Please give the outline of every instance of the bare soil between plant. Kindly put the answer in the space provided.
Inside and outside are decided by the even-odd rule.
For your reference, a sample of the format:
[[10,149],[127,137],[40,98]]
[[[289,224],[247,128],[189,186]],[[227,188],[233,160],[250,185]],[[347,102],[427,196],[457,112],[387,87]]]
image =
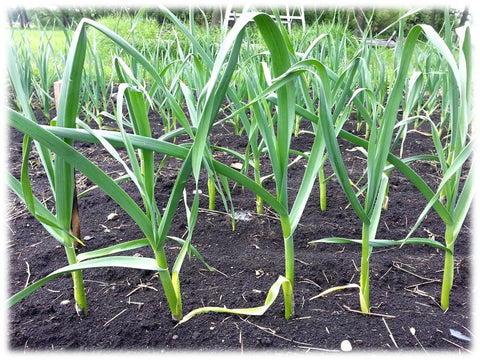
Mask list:
[[[400,248],[376,248],[371,255],[371,311],[377,315],[359,314],[358,290],[352,289],[338,291],[316,299],[310,299],[328,288],[359,282],[360,247],[355,245],[308,245],[309,241],[332,236],[361,238],[361,225],[336,180],[327,183],[327,211],[321,212],[317,183],[295,234],[295,317],[284,319],[282,294],[262,317],[246,317],[211,313],[199,315],[178,326],[171,318],[158,276],[153,272],[119,268],[84,271],[89,311],[88,317],[79,317],[74,310],[71,276],[58,277],[8,311],[8,347],[13,351],[54,350],[99,350],[216,351],[246,352],[259,350],[302,352],[339,351],[342,340],[349,340],[354,351],[394,351],[401,350],[462,352],[472,348],[472,343],[451,335],[451,329],[471,337],[471,232],[468,217],[455,246],[455,278],[448,312],[439,307],[444,254],[438,249],[420,245],[411,245]],[[249,190],[231,186],[234,208],[252,214],[249,221],[237,220],[233,231],[231,217],[226,213],[219,196],[216,211],[208,211],[208,197],[201,197],[201,211],[194,231],[193,244],[207,262],[219,271],[209,271],[194,255],[186,260],[180,274],[184,313],[203,306],[250,307],[262,305],[269,288],[284,271],[283,239],[278,218],[267,206],[264,215],[255,215],[255,197]],[[63,248],[41,227],[14,195],[9,193],[9,239],[7,249],[9,257],[9,295],[67,264]],[[94,190],[79,200],[82,236],[88,239],[79,251],[87,251],[142,237],[140,230],[120,208],[100,190]],[[383,212],[376,238],[400,240],[407,234],[426,204],[425,199],[403,175],[395,169],[391,174],[388,210]],[[231,123],[214,128],[210,140],[213,145],[225,146],[243,153],[247,143],[245,136],[237,137]],[[155,190],[160,207],[166,204],[180,165],[179,161],[170,159],[162,170]],[[123,170],[97,145],[75,143],[76,148],[116,178]],[[407,135],[404,156],[430,153],[433,148],[428,126]],[[30,166],[32,185],[37,196],[53,208],[52,194],[47,189],[44,172],[33,157]],[[443,242],[444,225],[435,212],[430,212],[415,234],[422,237],[432,236]],[[346,143],[342,143],[346,165],[352,179],[358,179],[364,170],[365,158]],[[21,161],[22,135],[11,129],[9,150],[10,170],[17,177]],[[290,168],[289,193],[293,202],[307,162],[301,159]],[[439,183],[439,176],[431,163],[418,161],[412,167],[432,184]],[[184,205],[180,204],[170,234],[181,237],[186,234],[187,224]],[[312,135],[302,134],[293,139],[292,148],[299,150],[311,149]],[[170,242],[166,245],[171,265],[178,253],[179,245]],[[162,133],[161,120],[150,114],[154,137]],[[77,173],[79,192],[93,184]],[[229,164],[237,160],[219,152],[216,159]],[[139,256],[152,257],[151,250],[144,248],[131,252]],[[262,158],[263,174],[268,174],[268,156]],[[122,185],[129,193],[136,193],[131,181]],[[345,127],[355,133],[356,122],[353,118]],[[265,187],[274,193],[274,181],[266,180]],[[118,219],[106,220],[110,213],[118,213]],[[194,189],[192,182],[186,185],[190,195]],[[332,170],[327,163],[325,173],[330,176]],[[207,187],[205,182],[200,187],[206,195]],[[301,126],[308,128],[306,120]]]

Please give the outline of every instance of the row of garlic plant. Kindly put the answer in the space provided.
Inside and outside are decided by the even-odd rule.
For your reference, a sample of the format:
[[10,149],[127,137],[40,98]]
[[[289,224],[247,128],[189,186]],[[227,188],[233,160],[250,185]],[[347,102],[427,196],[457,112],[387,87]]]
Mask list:
[[[67,61],[57,118],[57,125],[47,130],[37,125],[34,118],[28,118],[12,110],[9,111],[11,125],[34,139],[56,155],[53,174],[61,180],[62,187],[53,186],[55,194],[65,194],[56,198],[55,226],[67,235],[70,224],[73,181],[73,162],[75,167],[109,195],[133,218],[145,235],[146,239],[153,249],[155,262],[147,258],[141,260],[126,256],[97,257],[101,255],[116,253],[132,246],[144,245],[142,239],[92,254],[83,254],[82,261],[68,256],[70,265],[55,272],[12,297],[9,304],[14,304],[52,278],[64,272],[75,270],[75,274],[82,274],[78,270],[98,266],[124,266],[154,269],[158,271],[173,317],[180,320],[182,316],[178,271],[187,251],[191,250],[189,241],[183,241],[182,250],[176,260],[170,275],[163,250],[169,227],[188,179],[192,173],[198,185],[201,165],[213,172],[213,166],[221,167],[214,172],[222,173],[247,187],[252,188],[282,214],[286,212],[277,200],[248,178],[214,161],[207,146],[207,137],[221,105],[236,64],[247,19],[235,26],[225,39],[213,64],[209,79],[199,95],[195,106],[197,117],[192,119],[193,123],[183,122],[183,129],[193,138],[190,146],[178,146],[150,138],[147,120],[146,107],[140,85],[136,80],[133,84],[126,83],[122,88],[127,100],[130,117],[133,121],[135,133],[148,143],[151,148],[140,150],[138,164],[130,137],[126,132],[94,132],[84,123],[77,121],[78,109],[65,104],[78,102],[83,65],[87,46],[86,29],[89,26],[104,33],[146,69],[173,105],[179,106],[165,89],[162,79],[151,64],[136,50],[110,30],[92,21],[84,20],[80,23],[74,36]],[[111,179],[89,161],[71,147],[74,138],[99,142],[120,161],[113,147],[107,143],[110,136],[127,148],[132,168],[129,172],[140,191],[146,209],[146,213]],[[184,159],[166,209],[162,215],[157,212],[152,191],[152,150]],[[276,28],[274,23],[266,14],[250,15],[257,19],[265,37],[272,45],[276,39],[267,32]],[[128,73],[131,81],[135,79],[133,75],[121,61],[119,74]],[[122,130],[122,114],[120,106],[116,115],[120,130]],[[192,208],[190,219],[195,219],[198,206],[198,198]],[[80,308],[86,309],[85,301],[78,296],[75,301]],[[60,136],[65,142],[51,133],[58,131],[68,131]],[[38,212],[38,202],[32,201],[37,208],[30,207],[31,212]],[[25,200],[26,193],[18,191],[19,195]],[[189,224],[192,229],[196,220],[190,220]],[[76,279],[75,284],[83,284],[82,279]],[[16,181],[11,176],[12,189]],[[43,222],[44,226],[50,226],[51,222]],[[67,251],[74,248],[67,243]],[[77,124],[82,130],[75,129]],[[290,289],[289,297],[293,296]]]
[[[443,273],[441,305],[444,310],[448,309],[453,280],[454,243],[462,227],[473,200],[473,164],[468,164],[473,152],[471,100],[471,49],[469,28],[458,29],[459,44],[457,50],[459,54],[457,61],[454,55],[454,48],[448,31],[445,42],[429,25],[417,25],[409,33],[405,40],[394,87],[390,92],[386,106],[381,117],[368,119],[371,131],[367,142],[345,132],[339,136],[367,149],[367,183],[365,203],[362,207],[354,193],[345,170],[339,149],[329,121],[321,122],[330,138],[327,142],[331,161],[340,182],[352,205],[363,224],[362,240],[332,238],[319,240],[315,242],[360,242],[362,246],[362,258],[360,284],[360,304],[363,312],[369,313],[369,265],[372,246],[395,245],[392,240],[376,240],[375,235],[381,211],[381,205],[385,200],[388,177],[384,174],[394,167],[401,171],[418,189],[429,202],[406,237],[395,244],[402,245],[408,242],[428,244],[443,249],[445,253],[445,263]],[[447,118],[438,124],[430,120],[428,111],[425,118],[431,123],[431,134],[436,150],[435,159],[440,166],[442,178],[436,190],[431,189],[423,178],[408,166],[408,161],[433,158],[429,155],[402,160],[392,155],[393,128],[405,126],[412,121],[412,117],[397,122],[397,112],[401,103],[412,55],[420,34],[424,35],[432,47],[442,59],[442,66],[438,71],[445,73],[443,82],[440,86],[443,95],[441,99],[443,106],[449,109]],[[411,237],[432,207],[445,224],[445,244],[440,246],[429,239]],[[413,96],[417,98],[413,104],[419,101],[421,82],[418,73],[413,73],[407,91],[405,111],[410,112],[413,107],[410,102]],[[464,174],[465,178],[462,186],[460,179]],[[375,103],[377,98],[371,97]]]
[[[85,123],[76,122],[84,130],[74,130],[75,111],[68,114],[69,123],[57,119],[57,127],[47,128],[38,127],[33,119],[11,112],[11,124],[58,154],[71,153],[72,148],[53,137],[52,133],[64,138],[101,143],[125,168],[141,193],[146,212],[142,211],[114,182],[80,155],[60,159],[54,170],[59,174],[73,172],[68,160],[75,159],[75,166],[120,204],[143,230],[146,238],[127,242],[115,247],[84,254],[80,260],[69,257],[70,264],[14,296],[9,303],[15,303],[55,276],[65,272],[99,266],[126,266],[158,270],[173,318],[182,319],[181,297],[179,272],[186,252],[195,251],[190,242],[198,210],[198,194],[194,199],[189,216],[189,233],[187,240],[175,239],[183,244],[170,274],[163,248],[172,219],[184,190],[187,179],[193,174],[197,185],[201,166],[205,167],[213,183],[218,175],[222,179],[229,178],[253,191],[259,199],[265,200],[280,216],[285,247],[285,274],[272,287],[264,307],[248,309],[201,308],[189,314],[186,319],[200,312],[217,311],[251,314],[263,313],[271,303],[282,285],[285,299],[285,318],[294,314],[293,294],[295,273],[294,268],[293,236],[316,177],[322,171],[326,149],[336,175],[363,225],[360,304],[363,312],[369,313],[369,260],[372,246],[392,245],[391,241],[376,240],[375,234],[388,183],[385,168],[388,162],[406,174],[430,202],[428,207],[433,207],[443,219],[452,222],[439,198],[407,164],[389,153],[397,112],[407,78],[411,53],[404,52],[395,84],[384,110],[370,87],[354,91],[350,86],[361,72],[362,57],[356,58],[342,71],[336,72],[319,61],[308,58],[308,51],[297,59],[285,33],[280,32],[269,16],[262,14],[248,14],[228,33],[215,59],[200,46],[194,37],[190,37],[193,46],[210,68],[204,74],[205,83],[194,79],[196,86],[203,89],[193,96],[186,84],[178,84],[188,108],[190,121],[182,113],[180,105],[153,66],[137,51],[111,31],[94,22],[84,20],[79,26],[69,56],[74,79],[81,79],[81,73],[72,69],[83,69],[76,63],[86,52],[86,27],[90,26],[106,35],[141,65],[154,80],[154,90],[166,98],[165,104],[177,115],[183,131],[192,137],[192,144],[181,146],[150,138],[147,114],[149,93],[121,58],[116,58],[116,69],[122,83],[115,119],[122,134],[91,130]],[[214,160],[208,142],[208,136],[225,96],[234,104],[251,140],[258,143],[249,145],[255,158],[264,147],[271,160],[277,190],[275,197],[264,190],[257,172],[254,181]],[[243,107],[231,85],[231,79],[238,60],[244,29],[250,20],[254,20],[269,49],[272,76],[268,76],[268,66],[262,66],[268,88],[262,89],[246,84],[250,102]],[[293,132],[295,113],[312,121],[315,134],[315,141],[308,155],[308,163],[302,183],[292,208],[288,207],[287,184],[291,137]],[[336,141],[337,135],[367,149],[367,199],[363,207],[351,186]],[[183,163],[166,209],[162,215],[156,206],[154,196],[154,176],[153,151],[182,159]],[[353,104],[365,119],[371,130],[368,142],[343,131],[342,127]],[[457,235],[471,200],[471,179],[470,175],[458,200],[463,203],[456,208],[453,236]],[[110,255],[130,248],[150,244],[155,258],[142,260]],[[434,41],[435,48],[444,50],[430,28],[424,26],[413,29],[404,45],[414,48],[421,28]],[[121,106],[124,94],[136,136],[125,132]],[[446,184],[471,153],[465,150],[455,161],[449,162],[454,170],[446,171]],[[445,249],[447,256],[453,255],[453,245],[450,240],[445,248],[432,240],[412,238],[401,242],[425,243]],[[306,73],[319,98],[318,114],[314,113],[313,101],[307,96]],[[109,142],[127,147],[131,168],[123,162]],[[68,232],[69,202],[65,200],[63,220],[55,225],[64,232]],[[63,104],[78,96],[78,87],[62,91]],[[39,206],[27,191],[16,191],[38,213]],[[295,104],[296,100],[292,95],[298,88],[303,90],[304,108]],[[166,14],[188,37],[189,31],[166,9]],[[270,115],[267,96],[274,93],[268,100],[278,105],[274,117]],[[355,242],[351,239],[328,238],[322,241]],[[254,117],[246,121],[245,108],[251,108]],[[28,188],[20,186],[12,179],[12,189]],[[468,102],[462,115],[468,120]],[[257,72],[251,71],[251,77],[259,79]],[[42,223],[48,226],[56,222],[49,220]],[[217,190],[227,183],[220,180]],[[139,148],[138,159],[133,148]],[[452,95],[451,106],[456,106]],[[369,109],[382,109],[371,113]]]

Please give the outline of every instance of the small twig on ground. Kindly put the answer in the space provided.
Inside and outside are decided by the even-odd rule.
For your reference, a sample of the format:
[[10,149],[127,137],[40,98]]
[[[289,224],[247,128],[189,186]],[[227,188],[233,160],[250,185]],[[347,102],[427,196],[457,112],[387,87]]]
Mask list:
[[324,277],[326,280],[327,284],[329,284],[329,280],[324,270],[322,270],[322,273]]
[[393,262],[393,266],[398,269],[403,271],[407,273],[423,280],[433,282],[440,282],[440,280],[436,279],[432,279],[424,277],[420,275],[414,273],[403,268],[402,265],[404,265],[404,264],[397,262]]
[[308,263],[297,258],[294,258],[294,260],[304,265],[308,265],[306,266],[312,265]]
[[317,351],[330,352],[340,352],[340,350],[334,349],[328,349],[315,347],[303,346],[298,346],[299,348],[306,349],[308,353],[311,350]]
[[300,345],[309,346],[313,345],[312,344],[301,342],[291,339],[287,338],[277,334],[276,333],[275,331],[269,328],[263,327],[254,323],[251,322],[247,319],[240,318],[243,320],[241,321],[243,321],[258,328],[259,329],[269,334],[279,338],[283,340],[291,342]]
[[441,308],[440,304],[435,300],[435,297],[417,288],[414,288],[413,290],[406,288],[405,289],[405,290],[417,295],[429,298],[432,301],[438,306]]
[[307,278],[303,278],[305,279],[298,282],[302,282],[314,285],[315,286],[320,289],[322,288],[321,286],[312,280],[311,280]]
[[138,310],[142,309],[140,308],[146,303],[141,302],[131,301],[130,297],[129,296],[128,301],[127,303],[129,304],[133,304],[138,306]]
[[27,277],[26,282],[24,287],[25,289],[28,285],[31,275],[30,268],[28,262],[24,262],[26,263],[27,271],[26,269],[27,275]]
[[471,353],[472,353],[471,351],[465,348],[460,345],[453,342],[443,337],[441,339],[453,345],[466,352]]
[[438,281],[436,280],[428,280],[430,281],[426,281],[419,283],[406,286],[405,289],[412,288],[412,287],[418,289],[419,286],[430,284]]
[[389,327],[384,317],[382,317],[382,319],[389,334],[389,336],[393,343],[396,348],[399,349],[399,348],[397,344]]
[[146,284],[141,283],[137,285],[137,287],[127,294],[126,297],[128,297],[137,291],[141,289],[147,288],[155,291],[158,292],[158,291],[159,290],[154,287],[147,284]]
[[121,315],[126,311],[128,310],[126,309],[124,309],[116,315],[105,323],[104,324],[103,326],[106,327],[108,324]]
[[239,336],[240,350],[241,354],[243,354],[243,345],[242,332],[240,328]]
[[352,261],[356,271],[359,272],[360,272],[360,268],[358,267],[357,266],[353,258]]
[[352,312],[364,315],[376,316],[381,317],[392,318],[390,319],[396,318],[396,316],[385,314],[375,313],[371,312],[367,313],[363,313],[363,312],[358,310],[352,309],[346,305],[343,305],[343,309],[344,308],[349,311]]
[[389,267],[389,269],[378,279],[383,279],[383,277],[384,277],[390,272],[393,267]]
[[419,340],[417,336],[416,337],[416,333],[415,328],[411,327],[410,329],[410,333],[413,335],[417,342],[421,347],[424,352],[426,352],[426,351],[422,344]]
[[222,323],[223,323],[233,317],[232,315],[230,316],[228,316],[224,318],[221,322]]

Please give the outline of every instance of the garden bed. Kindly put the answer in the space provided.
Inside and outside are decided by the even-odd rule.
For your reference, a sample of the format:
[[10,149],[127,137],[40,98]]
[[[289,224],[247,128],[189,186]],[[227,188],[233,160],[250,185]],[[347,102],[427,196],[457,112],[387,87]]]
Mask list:
[[[349,340],[354,350],[433,350],[464,351],[471,347],[471,343],[451,334],[451,330],[470,336],[471,321],[470,280],[471,236],[468,217],[455,244],[455,278],[448,311],[444,312],[439,306],[444,252],[424,245],[374,249],[371,259],[371,311],[377,315],[363,315],[359,313],[358,289],[349,289],[331,293],[321,298],[309,300],[327,288],[359,282],[360,246],[331,244],[307,246],[309,241],[332,236],[361,238],[362,226],[334,177],[327,185],[327,211],[321,212],[319,205],[318,186],[314,189],[295,234],[295,316],[287,321],[284,317],[283,300],[281,295],[263,317],[245,317],[211,313],[199,315],[178,326],[172,321],[157,273],[119,268],[84,271],[89,313],[88,317],[78,317],[74,309],[71,276],[60,276],[10,309],[8,323],[9,347],[17,351],[62,349],[79,350],[142,350],[249,351],[254,350],[339,351],[342,340]],[[255,195],[237,186],[231,190],[236,212],[242,210],[252,215],[249,221],[237,219],[233,232],[231,218],[224,210],[218,197],[216,211],[208,211],[208,197],[201,197],[201,209],[191,242],[208,263],[219,271],[210,272],[195,256],[186,260],[180,275],[184,313],[202,306],[250,307],[262,305],[269,288],[284,271],[284,248],[280,221],[267,207],[264,215],[255,215]],[[64,250],[36,221],[14,195],[9,194],[9,294],[13,293],[67,263]],[[82,236],[88,239],[79,251],[91,250],[142,237],[140,230],[118,206],[98,189],[79,200]],[[377,234],[377,238],[400,240],[406,235],[426,205],[425,199],[407,179],[394,169],[390,178],[389,209],[383,212]],[[244,153],[247,140],[234,134],[233,126],[227,123],[213,129],[210,142]],[[171,160],[162,170],[156,189],[159,206],[165,206],[181,163]],[[115,178],[122,170],[99,146],[77,143],[76,147]],[[431,153],[433,141],[421,131],[428,132],[429,126],[407,135],[404,156]],[[432,236],[443,243],[444,224],[432,210],[415,234],[424,237]],[[351,150],[350,144],[341,143],[346,166],[352,179],[359,179],[364,168],[364,156]],[[12,129],[9,150],[11,172],[16,176],[20,173],[22,136]],[[52,203],[43,171],[35,172],[35,159],[31,159],[31,180],[38,197]],[[307,162],[301,160],[291,167],[289,173],[289,194],[295,195]],[[440,180],[432,163],[420,161],[411,166],[431,184],[438,184]],[[170,234],[182,237],[187,230],[184,206],[180,204]],[[311,148],[312,138],[304,134],[292,140],[292,148],[302,150]],[[160,120],[152,113],[150,119],[154,136],[161,134]],[[92,185],[77,173],[79,192]],[[179,250],[179,245],[168,243],[167,252],[174,259]],[[236,160],[225,154],[216,154],[218,160],[228,165]],[[151,257],[150,249],[137,249],[132,254]],[[355,132],[356,122],[353,118],[343,129]],[[128,182],[121,185],[128,192],[135,193],[133,185]],[[268,158],[263,157],[264,175],[269,171]],[[274,182],[266,180],[265,187],[274,193]],[[119,215],[115,220],[106,220],[111,212]],[[332,171],[327,161],[325,172],[329,176]],[[200,187],[207,194],[206,180]],[[186,186],[191,193],[195,186]]]

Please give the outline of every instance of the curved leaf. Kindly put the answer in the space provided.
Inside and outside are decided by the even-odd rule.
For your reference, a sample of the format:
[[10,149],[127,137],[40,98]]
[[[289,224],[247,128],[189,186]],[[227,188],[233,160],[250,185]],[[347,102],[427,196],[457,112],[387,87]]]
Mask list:
[[250,308],[244,308],[230,309],[222,307],[203,307],[192,311],[186,315],[184,317],[179,323],[180,324],[184,323],[189,320],[196,315],[209,312],[226,313],[241,315],[254,316],[260,316],[264,314],[270,307],[273,303],[277,297],[281,286],[284,287],[291,287],[290,283],[285,277],[280,275],[276,282],[272,285],[262,306]]
[[[405,244],[415,244],[426,245],[441,249],[445,251],[450,252],[448,248],[439,242],[430,238],[408,238],[406,241],[402,240],[395,240],[379,239],[369,240],[369,245],[373,247],[401,246]],[[329,243],[342,244],[357,244],[362,245],[362,239],[354,239],[334,237],[330,237],[311,241],[307,244]]]
[[43,286],[48,282],[59,276],[64,274],[82,270],[92,269],[106,267],[119,267],[143,270],[148,270],[160,272],[168,270],[159,267],[155,259],[129,256],[114,256],[112,257],[108,257],[88,260],[74,264],[66,266],[56,270],[45,277],[41,279],[17,293],[8,299],[7,303],[8,307],[13,306],[39,288]]
[[[212,163],[215,171],[233,180],[239,184],[247,188],[264,199],[280,215],[287,214],[287,210],[284,205],[280,204],[275,197],[262,187],[251,179],[219,161],[213,160]],[[166,142],[159,139],[154,139],[132,134],[127,134],[134,147],[156,151],[156,152],[181,159],[185,159],[188,154],[188,149],[182,146]],[[43,126],[47,131],[62,137],[70,137],[77,140],[94,143],[99,143],[97,138],[89,134],[84,130],[59,128],[55,127]],[[102,138],[107,139],[113,146],[124,146],[120,134],[117,132],[102,130],[91,130],[92,132],[100,134]]]
[[[140,208],[126,192],[99,168],[72,147],[59,138],[35,123],[30,121],[15,111],[8,109],[7,111],[10,123],[13,127],[35,139],[44,146],[50,149],[57,154],[57,156],[72,164],[87,177],[104,191],[132,217],[136,223],[149,238],[152,234],[151,225],[149,220]],[[67,228],[71,224],[67,223]]]

